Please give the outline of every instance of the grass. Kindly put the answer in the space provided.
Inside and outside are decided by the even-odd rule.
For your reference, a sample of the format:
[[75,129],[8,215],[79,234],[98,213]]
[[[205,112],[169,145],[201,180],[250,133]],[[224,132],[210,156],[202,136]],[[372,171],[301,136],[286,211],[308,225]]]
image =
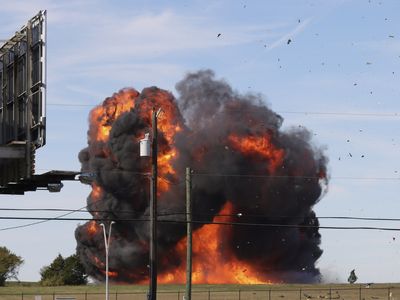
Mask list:
[[[391,284],[374,284],[368,289],[365,284],[284,284],[262,285],[193,285],[193,295],[192,299],[217,299],[238,300],[269,299],[274,300],[299,299],[303,300],[310,299],[342,299],[359,300],[390,299],[388,300],[400,299],[400,284]],[[104,295],[105,288],[104,284],[91,284],[84,286],[67,286],[45,287],[41,286],[37,283],[29,282],[8,282],[5,287],[0,287],[0,300],[7,299],[35,299],[31,295],[57,295],[66,294],[73,295],[77,299],[86,299],[83,295],[87,292],[87,300],[96,299],[102,299],[100,295]],[[148,285],[120,285],[110,284],[110,300],[117,299],[144,299],[148,289]],[[158,290],[160,293],[158,299],[182,299],[185,289],[185,285],[158,285]],[[42,300],[53,299],[53,297],[47,296]],[[22,294],[26,295],[25,297],[17,296]],[[138,294],[136,297],[132,294]]]

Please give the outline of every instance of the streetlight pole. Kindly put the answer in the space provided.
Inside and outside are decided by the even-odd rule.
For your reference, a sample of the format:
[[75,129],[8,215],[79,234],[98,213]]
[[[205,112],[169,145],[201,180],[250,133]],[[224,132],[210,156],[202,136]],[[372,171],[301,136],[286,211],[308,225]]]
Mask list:
[[110,241],[112,226],[115,222],[113,221],[111,221],[109,227],[108,238],[106,232],[106,227],[104,223],[99,224],[102,226],[103,230],[105,247],[106,255],[106,296],[105,300],[109,300],[109,251]]

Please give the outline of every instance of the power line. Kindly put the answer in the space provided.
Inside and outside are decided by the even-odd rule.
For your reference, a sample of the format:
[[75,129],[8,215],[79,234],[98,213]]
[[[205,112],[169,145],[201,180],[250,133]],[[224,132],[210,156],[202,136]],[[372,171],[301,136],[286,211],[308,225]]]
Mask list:
[[[308,229],[306,228],[323,229],[346,230],[368,230],[391,231],[400,231],[400,228],[386,227],[355,226],[326,226],[308,225],[286,224],[258,223],[236,222],[224,222],[214,221],[210,222],[206,221],[200,221],[194,220],[190,223],[205,225],[218,225],[241,226],[263,227],[272,228],[301,228]],[[64,218],[28,217],[17,217],[0,217],[0,220],[31,220],[54,221],[104,221],[127,222],[149,222],[149,219],[132,219],[134,218],[126,219],[104,218]],[[163,223],[167,223],[186,224],[188,221],[180,220],[158,220],[158,222]]]
[[[228,177],[259,178],[282,179],[287,178],[312,179],[347,180],[366,180],[387,181],[400,180],[400,176],[398,177],[372,177],[350,176],[335,176],[323,177],[308,175],[270,175],[248,174],[240,174],[218,173],[209,173],[193,172],[192,175],[197,176],[222,177]],[[131,174],[136,175],[148,176],[151,174],[147,172],[142,172],[127,170],[98,170],[98,174],[105,173],[118,173],[118,172]],[[158,178],[172,185],[179,185],[184,183],[184,180],[178,180],[177,182],[173,182],[165,177],[163,176],[158,176]],[[82,172],[79,174],[90,173],[96,173],[92,171]],[[42,171],[51,171],[51,169],[36,169]],[[80,181],[78,178],[73,181]]]
[[[76,213],[78,212],[87,213],[137,213],[137,211],[131,210],[87,210],[83,208],[77,209],[53,208],[0,208],[0,211],[48,211],[67,212]],[[270,216],[258,214],[248,214],[244,213],[230,214],[199,214],[193,213],[192,216],[213,217],[227,217],[250,218],[255,218],[278,219],[304,219],[306,216],[282,216],[278,215]],[[350,220],[377,221],[400,221],[400,218],[393,218],[371,217],[347,216],[317,216],[318,219],[327,219]],[[161,213],[157,216],[165,216],[186,215],[186,212],[169,212],[167,213]],[[147,217],[149,215],[142,215]]]
[[22,225],[8,227],[2,228],[0,228],[0,231],[3,231],[15,229],[27,227],[35,225],[44,223],[52,220],[56,220],[71,214],[75,212],[85,208],[85,206],[77,210],[69,212],[65,214],[60,215],[50,219],[47,219]]
[[290,175],[267,175],[245,174],[233,174],[213,173],[195,173],[191,174],[194,176],[198,176],[221,177],[230,177],[257,178],[290,178],[313,179],[330,179],[353,180],[400,180],[400,177],[360,177],[342,176],[325,178],[325,177],[312,176]]
[[281,111],[277,113],[288,114],[294,114],[315,115],[331,115],[350,116],[354,116],[365,117],[363,116],[370,117],[372,116],[377,117],[400,117],[400,113],[373,113],[353,112],[348,112],[350,113],[344,112],[322,112],[294,111]]
[[[369,117],[400,117],[400,113],[394,112],[396,113],[377,113],[355,112],[335,112],[313,111],[276,111],[276,113],[281,114],[291,114],[314,115],[331,115],[346,116]],[[94,108],[101,105],[100,103],[96,104],[82,104],[60,103],[46,103],[50,106],[71,107],[92,107]],[[253,109],[245,108],[247,109],[233,108],[227,108],[226,110],[227,112],[232,111],[247,111]],[[254,108],[253,110],[257,110],[259,108]],[[264,108],[271,109],[266,107]]]

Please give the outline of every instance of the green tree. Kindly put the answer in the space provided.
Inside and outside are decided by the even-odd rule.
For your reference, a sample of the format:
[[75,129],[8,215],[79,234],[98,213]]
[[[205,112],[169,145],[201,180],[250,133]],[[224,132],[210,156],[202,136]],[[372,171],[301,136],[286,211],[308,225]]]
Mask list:
[[19,270],[20,265],[23,263],[23,259],[20,257],[11,252],[10,250],[5,247],[0,247],[0,286],[4,286],[6,280],[9,279],[13,278],[17,279],[17,275]]
[[47,286],[54,286],[63,285],[63,282],[62,273],[64,269],[64,258],[63,258],[60,253],[53,261],[49,266],[44,266],[41,270],[40,272],[41,276],[41,284]]
[[47,286],[74,285],[82,285],[87,283],[87,276],[84,268],[79,259],[78,255],[72,255],[64,259],[60,253],[50,265],[42,268],[40,272],[41,276],[41,284]]
[[70,256],[66,258],[64,262],[65,262],[64,267],[65,267],[64,278],[64,284],[67,285],[83,285],[87,284],[87,275],[84,267],[80,261],[79,256],[76,254]]

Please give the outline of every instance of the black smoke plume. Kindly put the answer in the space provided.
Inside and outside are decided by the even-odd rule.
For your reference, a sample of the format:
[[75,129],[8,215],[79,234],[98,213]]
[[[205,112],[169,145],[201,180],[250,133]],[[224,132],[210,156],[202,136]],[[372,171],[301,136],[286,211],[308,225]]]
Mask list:
[[[143,282],[148,279],[149,223],[139,219],[149,219],[149,180],[147,174],[150,170],[150,160],[139,156],[139,141],[147,132],[151,132],[150,112],[153,107],[162,107],[163,111],[160,120],[164,118],[171,128],[180,127],[172,137],[161,126],[159,136],[159,150],[161,155],[170,153],[175,148],[177,153],[168,164],[175,172],[161,172],[160,184],[166,185],[167,189],[160,192],[158,199],[159,220],[185,221],[185,193],[184,176],[186,167],[193,168],[193,220],[211,222],[228,200],[233,206],[231,221],[262,224],[315,225],[311,227],[230,226],[232,233],[224,246],[224,251],[255,268],[261,276],[279,282],[313,282],[319,280],[320,273],[315,263],[322,254],[318,229],[319,222],[312,208],[323,196],[327,183],[326,166],[328,162],[321,149],[312,144],[310,132],[302,127],[285,130],[281,129],[283,118],[268,108],[261,96],[252,94],[243,95],[236,92],[224,81],[216,80],[212,71],[207,70],[189,74],[176,85],[177,99],[170,93],[155,87],[146,88],[140,93],[133,89],[124,89],[106,99],[100,107],[104,109],[101,115],[90,115],[91,124],[88,133],[88,146],[79,153],[82,171],[97,174],[92,189],[100,189],[99,196],[93,191],[87,199],[87,208],[95,218],[115,220],[110,247],[110,279],[119,282]],[[104,278],[105,252],[103,234],[97,222],[92,221],[76,228],[77,251],[89,275],[101,282]],[[174,247],[186,234],[185,223],[159,223],[158,237],[160,268],[159,273],[168,272],[185,266],[185,258],[174,253]],[[263,137],[264,149],[271,148],[274,152],[264,154],[252,147],[248,152],[241,150],[245,139],[258,140]],[[121,98],[132,103],[132,108],[118,115],[118,102]],[[96,132],[102,127],[110,129],[108,139],[96,139]],[[195,223],[195,231],[204,225]],[[119,221],[122,219],[134,219],[138,221]]]

